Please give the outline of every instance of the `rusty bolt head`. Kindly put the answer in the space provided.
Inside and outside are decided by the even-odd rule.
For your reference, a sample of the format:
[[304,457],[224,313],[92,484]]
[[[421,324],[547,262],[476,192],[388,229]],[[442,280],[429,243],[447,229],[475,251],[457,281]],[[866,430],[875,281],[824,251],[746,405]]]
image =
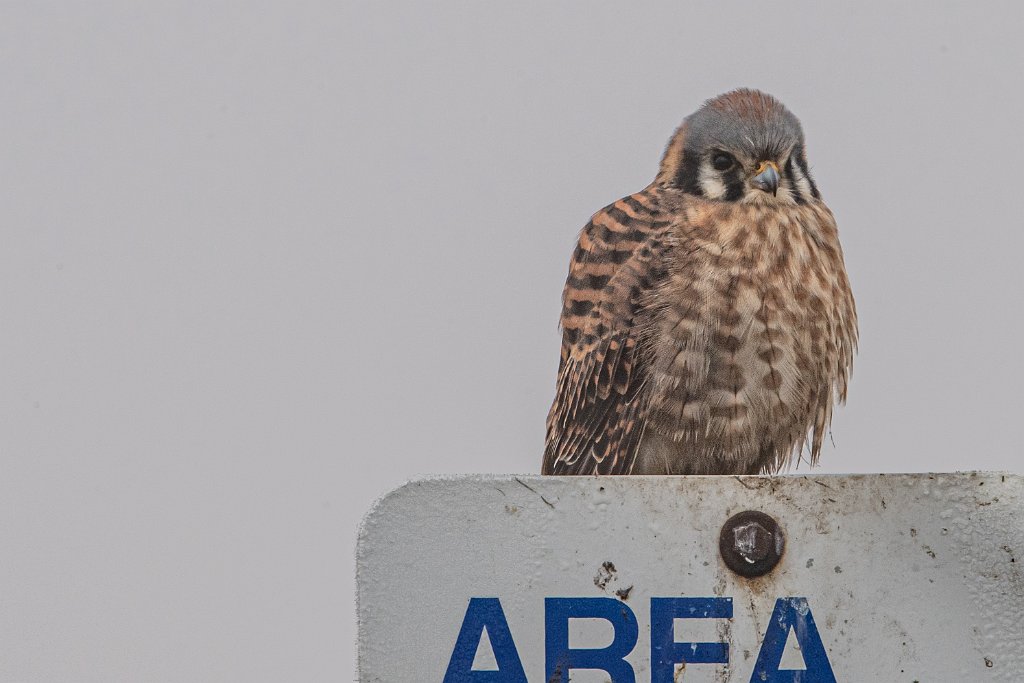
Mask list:
[[727,566],[735,572],[745,577],[757,577],[765,575],[777,565],[782,556],[785,545],[785,537],[778,523],[769,515],[756,511],[745,511],[732,516],[722,528],[720,535],[720,552]]

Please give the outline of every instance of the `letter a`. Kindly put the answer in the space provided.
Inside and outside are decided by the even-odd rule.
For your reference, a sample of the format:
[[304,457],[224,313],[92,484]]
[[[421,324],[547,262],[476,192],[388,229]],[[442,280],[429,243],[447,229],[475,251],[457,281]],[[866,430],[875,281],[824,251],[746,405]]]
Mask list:
[[[754,683],[836,683],[836,679],[817,629],[806,598],[800,597],[778,598],[769,623],[750,681]],[[780,665],[789,634],[793,630],[806,666],[806,670],[780,670]]]
[[[527,679],[499,599],[495,598],[471,598],[444,678],[442,683],[527,683]],[[498,670],[474,671],[472,666],[485,628],[498,666]]]

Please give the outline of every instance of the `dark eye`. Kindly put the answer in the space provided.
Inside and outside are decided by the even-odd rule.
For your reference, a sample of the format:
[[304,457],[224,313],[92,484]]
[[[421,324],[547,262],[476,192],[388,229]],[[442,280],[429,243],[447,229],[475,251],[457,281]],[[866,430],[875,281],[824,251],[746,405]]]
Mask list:
[[726,171],[732,168],[736,162],[733,156],[725,152],[716,152],[712,157],[712,164],[715,169],[719,171]]

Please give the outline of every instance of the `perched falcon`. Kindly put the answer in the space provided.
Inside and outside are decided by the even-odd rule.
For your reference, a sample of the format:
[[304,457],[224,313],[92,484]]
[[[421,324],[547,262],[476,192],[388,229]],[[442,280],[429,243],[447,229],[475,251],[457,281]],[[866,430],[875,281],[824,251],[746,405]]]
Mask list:
[[811,462],[817,461],[835,401],[844,402],[857,340],[856,312],[834,220],[810,174],[800,121],[776,99],[760,91],[740,89],[710,100],[683,122],[668,144],[653,184],[599,211],[582,230],[563,294],[561,359],[554,403],[548,416],[544,474],[751,474],[777,471],[801,453],[808,441]]

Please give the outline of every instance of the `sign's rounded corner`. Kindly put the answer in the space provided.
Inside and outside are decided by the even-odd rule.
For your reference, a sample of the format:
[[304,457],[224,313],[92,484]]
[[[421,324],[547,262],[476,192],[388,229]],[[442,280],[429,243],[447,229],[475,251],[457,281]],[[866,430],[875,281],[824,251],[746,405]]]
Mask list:
[[409,478],[378,496],[377,496],[363,515],[358,526],[357,541],[357,555],[359,555],[370,529],[377,518],[382,516],[391,502],[395,499],[401,497],[409,489],[430,478]]

